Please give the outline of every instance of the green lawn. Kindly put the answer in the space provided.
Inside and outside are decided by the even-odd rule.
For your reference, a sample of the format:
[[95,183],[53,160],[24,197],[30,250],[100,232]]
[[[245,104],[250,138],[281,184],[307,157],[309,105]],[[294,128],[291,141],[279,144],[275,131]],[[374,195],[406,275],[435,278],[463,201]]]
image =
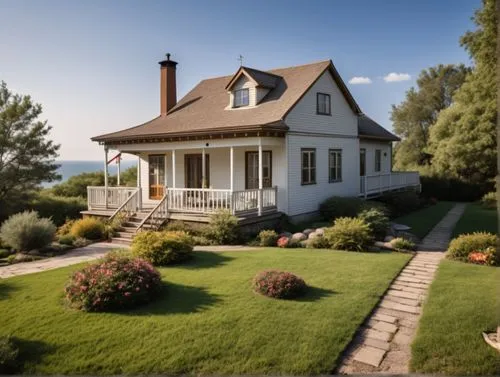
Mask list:
[[[252,252],[198,253],[189,265],[160,269],[166,285],[164,295],[157,301],[139,310],[118,314],[88,314],[64,308],[62,291],[68,276],[75,266],[0,281],[0,335],[10,334],[21,339],[26,373],[55,374],[182,374],[319,374],[331,372],[339,355],[393,278],[409,259],[409,255],[393,253],[354,253],[318,250],[287,250],[272,248]],[[271,268],[286,270],[302,276],[310,287],[306,296],[293,301],[275,300],[252,293],[251,280],[258,271]]]
[[450,202],[445,202],[443,201],[436,204],[413,212],[404,216],[399,217],[393,220],[393,222],[407,225],[413,228],[409,231],[422,239],[432,230],[432,229],[447,213],[456,203]]
[[487,330],[495,330],[500,321],[500,308],[498,299],[500,295],[500,268],[472,265],[459,262],[444,260],[440,265],[437,276],[430,289],[430,294],[420,321],[418,332],[412,347],[411,371],[419,373],[434,373],[454,375],[472,375],[497,374],[500,370],[500,359],[497,351],[486,344],[481,336],[481,332]]
[[453,232],[453,238],[461,234],[470,233],[477,231],[484,231],[496,234],[498,231],[498,217],[496,209],[486,209],[479,204],[481,203],[469,203],[466,208],[463,215],[456,225],[456,226]]

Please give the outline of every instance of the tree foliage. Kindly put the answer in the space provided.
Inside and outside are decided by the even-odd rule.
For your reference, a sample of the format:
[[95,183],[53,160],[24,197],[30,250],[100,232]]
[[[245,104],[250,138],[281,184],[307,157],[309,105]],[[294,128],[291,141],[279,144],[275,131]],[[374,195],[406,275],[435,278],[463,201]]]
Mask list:
[[14,94],[8,89],[6,83],[2,81],[0,87],[0,212],[7,212],[12,204],[28,197],[43,182],[59,179],[55,160],[59,146],[48,138],[51,128],[46,121],[37,120],[42,113],[41,105],[33,103],[30,96]]
[[495,70],[497,62],[496,48],[497,38],[497,16],[494,0],[483,0],[483,7],[475,13],[473,19],[478,27],[475,31],[468,31],[461,37],[461,45],[465,47],[475,64],[474,69],[460,89],[454,95],[452,105],[440,113],[437,120],[430,133],[430,151],[434,154],[433,165],[433,171],[439,175],[446,175],[466,182],[482,184],[493,178],[496,174],[496,125],[497,117],[496,108],[497,92]]
[[417,88],[411,88],[406,94],[405,100],[397,106],[393,105],[391,117],[395,133],[403,139],[396,145],[394,159],[396,169],[414,169],[431,163],[432,155],[428,154],[429,132],[432,125],[436,122],[439,112],[451,104],[454,93],[463,83],[467,74],[470,70],[463,65],[441,65],[423,70],[417,80]]

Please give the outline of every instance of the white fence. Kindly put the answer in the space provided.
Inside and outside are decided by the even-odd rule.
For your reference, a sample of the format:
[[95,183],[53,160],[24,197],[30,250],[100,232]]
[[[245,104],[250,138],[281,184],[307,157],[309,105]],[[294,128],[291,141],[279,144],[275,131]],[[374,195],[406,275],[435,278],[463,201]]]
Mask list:
[[87,189],[88,210],[103,209],[117,209],[132,195],[137,191],[137,187],[108,187],[106,196],[106,187],[90,186]]
[[360,177],[360,194],[363,196],[371,196],[377,194],[381,194],[384,192],[395,190],[407,187],[420,187],[420,180],[418,172],[394,172],[377,175],[365,176]]

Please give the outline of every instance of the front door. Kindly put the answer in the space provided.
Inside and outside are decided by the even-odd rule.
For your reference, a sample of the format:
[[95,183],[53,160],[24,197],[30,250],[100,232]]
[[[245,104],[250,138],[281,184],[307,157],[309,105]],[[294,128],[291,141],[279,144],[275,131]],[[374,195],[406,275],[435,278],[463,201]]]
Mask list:
[[[258,152],[246,152],[246,189],[259,189],[259,165]],[[263,187],[272,187],[272,155],[271,151],[262,151],[263,167]]]
[[149,155],[149,198],[155,200],[161,200],[164,194],[165,182],[165,155]]
[[209,179],[209,156],[207,153],[205,156],[205,171],[206,169],[205,185],[203,185],[202,158],[202,154],[185,154],[185,188],[198,188],[209,187],[210,184]]

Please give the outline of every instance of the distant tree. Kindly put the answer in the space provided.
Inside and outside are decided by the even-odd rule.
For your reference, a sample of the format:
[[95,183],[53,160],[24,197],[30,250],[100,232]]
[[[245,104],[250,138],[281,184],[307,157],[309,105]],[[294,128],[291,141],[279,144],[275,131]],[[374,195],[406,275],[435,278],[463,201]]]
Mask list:
[[[104,186],[104,175],[103,171],[99,171],[95,172],[86,172],[71,177],[64,182],[54,185],[49,191],[55,195],[67,197],[74,197],[78,196],[86,198],[87,196],[87,186]],[[135,187],[137,182],[137,170],[135,167],[131,167],[122,172],[120,182],[121,186],[130,186]],[[117,185],[117,175],[113,175],[109,177],[108,183],[111,187]]]
[[51,128],[46,121],[37,120],[42,113],[41,105],[33,103],[30,96],[14,94],[8,89],[6,83],[2,81],[0,85],[0,218],[4,217],[16,207],[20,201],[28,200],[42,182],[49,182],[59,179],[55,162],[59,146],[48,138]]
[[461,38],[460,43],[469,53],[475,64],[472,72],[467,78],[465,82],[453,97],[453,104],[447,109],[441,112],[430,134],[430,151],[434,155],[432,168],[435,173],[460,179],[465,182],[483,184],[493,179],[496,174],[497,152],[496,148],[497,96],[497,79],[495,71],[497,66],[496,46],[497,42],[497,13],[495,7],[495,0],[483,0],[483,7],[476,12],[473,19],[478,27],[475,31],[468,31]]
[[395,169],[413,169],[430,164],[433,156],[428,153],[429,133],[431,126],[435,123],[440,111],[450,106],[453,94],[463,83],[470,70],[463,65],[441,65],[423,70],[417,80],[417,88],[412,87],[406,94],[406,98],[401,104],[392,106],[391,119],[393,123],[394,132],[403,139],[395,147],[394,153]]

